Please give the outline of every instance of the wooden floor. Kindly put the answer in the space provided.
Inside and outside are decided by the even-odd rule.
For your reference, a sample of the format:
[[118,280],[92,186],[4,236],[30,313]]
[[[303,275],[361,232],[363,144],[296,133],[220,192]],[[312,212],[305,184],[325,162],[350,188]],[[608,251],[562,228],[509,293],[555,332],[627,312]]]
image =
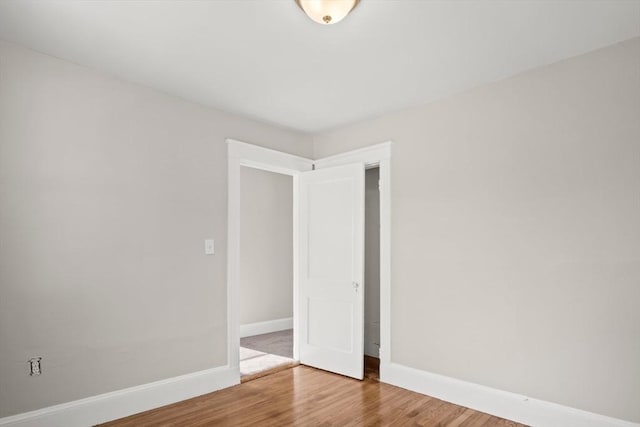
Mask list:
[[378,382],[371,370],[362,382],[302,365],[226,389],[101,425],[110,427],[171,426],[335,426],[448,426],[452,427],[505,426],[522,426],[519,424],[386,384]]

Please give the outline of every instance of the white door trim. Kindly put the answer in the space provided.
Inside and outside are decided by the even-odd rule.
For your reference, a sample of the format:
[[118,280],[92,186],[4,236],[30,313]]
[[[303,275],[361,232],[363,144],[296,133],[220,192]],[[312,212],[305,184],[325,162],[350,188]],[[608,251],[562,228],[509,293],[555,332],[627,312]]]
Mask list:
[[[245,166],[293,176],[294,231],[294,301],[297,301],[297,249],[298,210],[297,201],[298,183],[297,176],[300,172],[312,170],[314,165],[317,169],[362,161],[366,167],[379,167],[381,184],[380,197],[380,343],[380,379],[385,382],[386,372],[391,362],[391,183],[391,158],[392,142],[390,141],[327,157],[316,161],[257,146],[232,139],[227,139],[228,155],[228,211],[227,274],[227,364],[232,368],[239,368],[239,344],[240,340],[238,310],[238,280],[240,249],[240,167]],[[294,304],[294,360],[299,358],[297,343],[296,327],[298,319],[297,304]]]
[[380,184],[380,380],[386,382],[387,372],[391,362],[391,272],[391,162],[392,141],[378,144],[320,159],[314,162],[316,169],[324,168],[358,162],[364,163],[366,167],[379,167]]
[[[240,254],[240,168],[244,166],[293,176],[293,258],[294,270],[297,263],[297,176],[300,172],[312,170],[313,160],[246,143],[232,139],[227,139],[228,169],[228,184],[227,275],[227,355],[228,365],[237,370],[239,363],[240,329],[238,311],[238,282]],[[296,329],[294,326],[294,359],[298,359]],[[295,270],[293,288],[295,302],[297,297],[297,287]],[[297,309],[294,303],[293,317],[295,326],[297,318]]]

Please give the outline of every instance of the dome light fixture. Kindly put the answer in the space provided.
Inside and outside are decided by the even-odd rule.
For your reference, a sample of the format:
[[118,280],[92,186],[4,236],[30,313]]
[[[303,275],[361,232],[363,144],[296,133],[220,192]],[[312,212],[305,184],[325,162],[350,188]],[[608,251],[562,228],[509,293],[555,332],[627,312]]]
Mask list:
[[346,17],[356,6],[360,0],[294,0],[310,19],[322,25],[329,25],[337,23]]

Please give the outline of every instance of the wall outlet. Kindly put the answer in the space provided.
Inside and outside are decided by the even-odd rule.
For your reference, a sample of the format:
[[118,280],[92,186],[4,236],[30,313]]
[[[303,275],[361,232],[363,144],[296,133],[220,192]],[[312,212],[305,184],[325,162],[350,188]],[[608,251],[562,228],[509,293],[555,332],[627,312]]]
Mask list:
[[34,376],[41,375],[42,372],[41,367],[41,361],[42,357],[35,357],[37,358],[33,358],[28,361],[30,369],[30,376]]

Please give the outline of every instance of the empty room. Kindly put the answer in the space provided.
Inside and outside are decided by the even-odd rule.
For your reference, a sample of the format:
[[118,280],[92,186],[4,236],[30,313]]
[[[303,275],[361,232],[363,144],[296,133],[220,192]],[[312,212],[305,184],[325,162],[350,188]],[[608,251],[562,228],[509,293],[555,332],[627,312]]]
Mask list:
[[640,427],[640,0],[0,0],[0,427],[276,426],[441,426]]

